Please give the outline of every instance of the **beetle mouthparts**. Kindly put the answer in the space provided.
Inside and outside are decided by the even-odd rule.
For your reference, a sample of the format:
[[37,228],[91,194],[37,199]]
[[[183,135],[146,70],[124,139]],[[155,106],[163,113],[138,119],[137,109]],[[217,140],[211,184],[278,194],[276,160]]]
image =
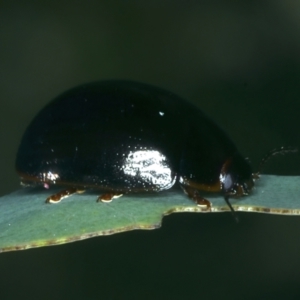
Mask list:
[[233,208],[229,200],[229,196],[224,196],[224,199],[227,204],[228,205],[233,216],[237,224],[238,222],[239,224],[239,219],[236,212]]

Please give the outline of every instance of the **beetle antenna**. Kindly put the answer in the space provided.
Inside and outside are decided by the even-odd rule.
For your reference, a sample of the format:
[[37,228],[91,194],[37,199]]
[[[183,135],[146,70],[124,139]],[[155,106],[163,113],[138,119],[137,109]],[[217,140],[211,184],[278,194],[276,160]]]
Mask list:
[[255,179],[259,178],[259,176],[261,173],[267,161],[268,163],[269,159],[277,155],[283,155],[291,153],[295,153],[298,152],[298,148],[294,147],[280,147],[282,148],[277,148],[270,151],[263,157],[260,163],[258,170],[258,172],[253,174],[253,178]]
[[237,214],[233,208],[229,200],[229,196],[224,196],[225,201],[229,207],[232,214],[237,224],[238,222],[239,224],[239,216],[238,218]]

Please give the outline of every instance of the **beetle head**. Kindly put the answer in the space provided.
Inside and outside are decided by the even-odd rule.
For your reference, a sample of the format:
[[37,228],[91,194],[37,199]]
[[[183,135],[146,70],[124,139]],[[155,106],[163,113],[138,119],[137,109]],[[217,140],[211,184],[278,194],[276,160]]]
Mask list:
[[254,186],[254,182],[251,168],[249,163],[247,159],[243,158],[239,153],[237,153],[226,161],[223,166],[221,170],[220,177],[221,186],[222,190],[226,196],[233,196],[237,197],[250,194],[249,193]]
[[298,149],[293,147],[281,147],[281,148],[273,150],[266,154],[261,161],[258,172],[252,173],[250,165],[248,160],[244,158],[238,153],[234,155],[224,163],[220,173],[220,178],[221,188],[224,194],[224,198],[230,209],[236,221],[238,222],[238,218],[234,210],[229,201],[229,197],[232,196],[238,197],[240,196],[247,195],[252,189],[254,185],[254,181],[260,177],[260,174],[267,161],[272,157],[278,155],[283,155],[289,153],[294,153],[298,152]]

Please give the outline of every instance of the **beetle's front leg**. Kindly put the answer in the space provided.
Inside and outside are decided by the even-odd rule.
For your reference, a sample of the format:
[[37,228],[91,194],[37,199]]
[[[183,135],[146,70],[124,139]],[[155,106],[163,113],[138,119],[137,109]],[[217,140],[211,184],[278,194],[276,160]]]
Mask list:
[[211,202],[200,195],[197,189],[193,188],[194,187],[184,186],[182,185],[181,187],[183,190],[188,196],[191,199],[199,206],[206,206],[207,208],[207,210],[211,211]]

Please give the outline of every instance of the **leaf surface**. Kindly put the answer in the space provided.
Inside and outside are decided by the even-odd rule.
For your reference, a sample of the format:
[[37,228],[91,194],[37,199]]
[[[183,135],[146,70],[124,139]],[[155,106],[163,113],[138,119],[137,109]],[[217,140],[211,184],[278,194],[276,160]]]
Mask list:
[[[87,193],[75,195],[63,200],[58,204],[45,204],[45,199],[58,190],[47,190],[39,188],[24,188],[0,198],[0,252],[25,249],[44,246],[61,244],[102,235],[107,235],[137,229],[154,229],[160,227],[163,216],[176,212],[207,212],[206,208],[197,206],[180,190],[173,190],[159,193],[127,195],[114,200],[110,203],[96,203],[97,193]],[[230,199],[235,211],[259,212],[266,213],[296,215],[300,215],[300,176],[277,176],[265,175],[257,182],[256,187],[251,195],[238,199]],[[212,202],[212,208],[211,213],[229,211],[221,195],[205,194],[206,198]]]

